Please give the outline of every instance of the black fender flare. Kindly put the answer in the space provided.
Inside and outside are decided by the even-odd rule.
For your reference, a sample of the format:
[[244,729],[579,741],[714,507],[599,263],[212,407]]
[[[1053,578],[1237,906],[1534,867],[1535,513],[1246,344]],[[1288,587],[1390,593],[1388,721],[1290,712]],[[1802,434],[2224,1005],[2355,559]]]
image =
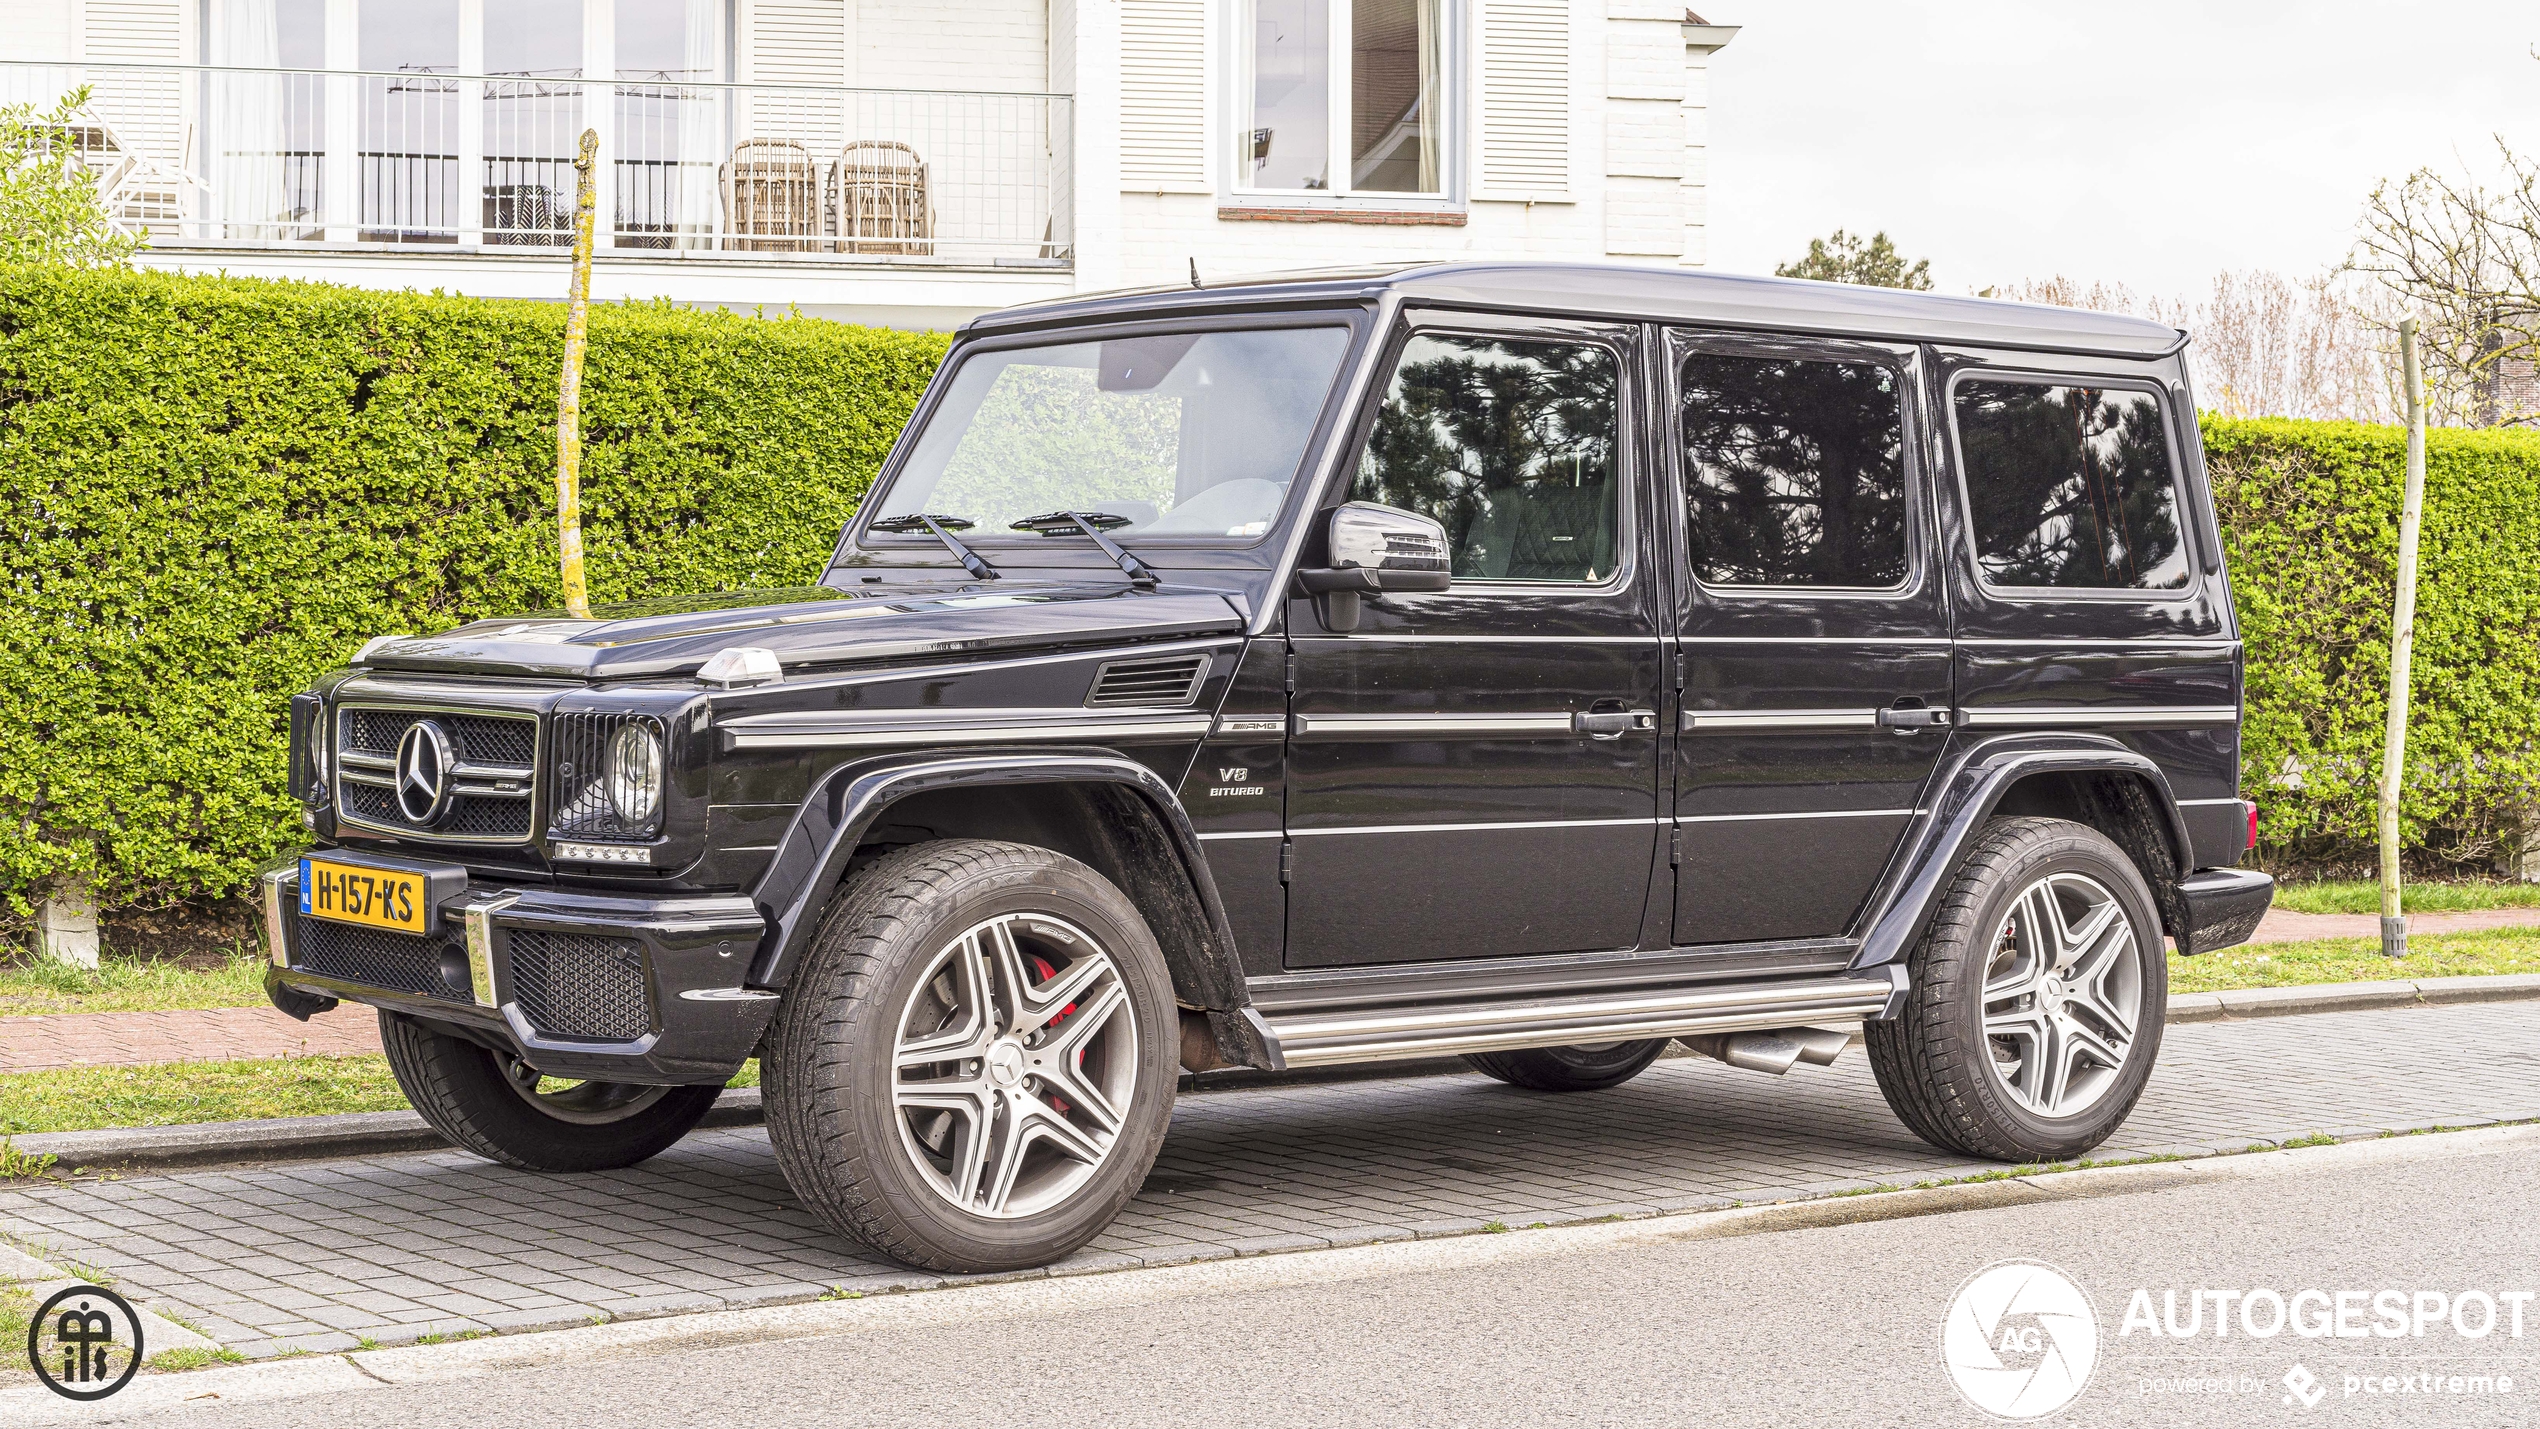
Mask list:
[[2153,789],[2155,804],[2165,818],[2174,864],[2171,889],[2154,888],[2156,900],[2174,892],[2175,884],[2191,872],[2192,844],[2169,781],[2156,762],[2103,735],[2007,735],[1973,744],[1934,780],[1929,815],[1918,823],[1865,923],[1867,931],[1851,965],[1854,970],[1891,967],[1899,990],[1888,1006],[1889,1015],[1902,1003],[1904,957],[1922,933],[1963,856],[2009,788],[2026,778],[2043,773],[2102,772],[2138,777]]
[[750,897],[767,923],[746,979],[751,987],[783,989],[842,884],[848,863],[867,832],[892,805],[913,795],[953,788],[1056,783],[1091,783],[1121,786],[1145,803],[1167,834],[1207,927],[1206,945],[1176,962],[1177,983],[1206,1013],[1224,1051],[1239,1065],[1277,1068],[1276,1041],[1251,1005],[1230,925],[1194,828],[1172,787],[1149,767],[1117,754],[1080,748],[965,754],[914,754],[844,765],[824,776],[800,806]]

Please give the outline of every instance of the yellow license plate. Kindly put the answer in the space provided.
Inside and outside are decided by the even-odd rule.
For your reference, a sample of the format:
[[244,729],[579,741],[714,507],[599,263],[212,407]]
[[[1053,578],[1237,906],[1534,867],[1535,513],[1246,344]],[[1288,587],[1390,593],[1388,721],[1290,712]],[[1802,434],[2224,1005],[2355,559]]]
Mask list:
[[420,874],[338,863],[318,858],[303,858],[300,863],[299,908],[303,915],[415,935],[428,933],[431,912],[426,896],[426,879]]

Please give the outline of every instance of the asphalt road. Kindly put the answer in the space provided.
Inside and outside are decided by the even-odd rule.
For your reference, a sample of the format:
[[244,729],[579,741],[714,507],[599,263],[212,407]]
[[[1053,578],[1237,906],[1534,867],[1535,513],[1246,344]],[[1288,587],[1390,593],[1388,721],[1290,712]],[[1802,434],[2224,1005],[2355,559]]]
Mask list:
[[[2485,1339],[2463,1339],[2440,1317],[2421,1336],[2373,1337],[2370,1291],[2540,1291],[2540,1229],[2531,1212],[2540,1136],[2510,1132],[2438,1135],[2109,1176],[2039,1178],[2051,1200],[1868,1223],[1681,1238],[1700,1218],[1488,1237],[889,1297],[848,1334],[615,1356],[270,1403],[202,1403],[149,1421],[317,1428],[477,1423],[531,1426],[1132,1424],[1225,1426],[1653,1424],[1840,1426],[1988,1423],[1955,1389],[1941,1357],[1942,1318],[1957,1289],[1989,1262],[2025,1257],[2058,1266],[2086,1291],[2098,1316],[2096,1369],[2057,1424],[2499,1424],[2540,1422],[2540,1300],[2525,1299],[2522,1340],[2503,1319]],[[2195,1341],[2118,1332],[2138,1286],[2158,1305],[2165,1289],[2356,1291],[2353,1339],[2213,1334],[2210,1307]],[[2434,1394],[2454,1375],[2510,1376],[2511,1392]],[[2298,1361],[2325,1386],[2315,1404],[2296,1403],[2281,1380]],[[2347,1376],[2413,1387],[2416,1393],[2350,1395]],[[2207,1382],[2187,1394],[2154,1383],[2184,1377]]]

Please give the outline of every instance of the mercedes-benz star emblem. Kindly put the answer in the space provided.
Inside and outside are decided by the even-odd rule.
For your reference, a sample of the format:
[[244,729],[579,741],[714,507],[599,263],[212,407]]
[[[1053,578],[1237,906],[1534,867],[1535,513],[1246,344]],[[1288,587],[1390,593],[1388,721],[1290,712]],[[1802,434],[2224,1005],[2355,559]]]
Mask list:
[[395,765],[395,795],[401,812],[411,824],[429,827],[438,821],[447,808],[450,774],[456,761],[452,741],[437,722],[426,719],[412,724],[400,738]]

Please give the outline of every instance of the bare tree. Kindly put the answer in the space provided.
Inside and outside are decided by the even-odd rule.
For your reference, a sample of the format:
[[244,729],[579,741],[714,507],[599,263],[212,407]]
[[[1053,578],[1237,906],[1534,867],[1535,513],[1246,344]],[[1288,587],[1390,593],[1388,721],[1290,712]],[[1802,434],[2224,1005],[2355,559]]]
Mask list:
[[2540,164],[2524,159],[2498,138],[2504,177],[2493,188],[2468,175],[2452,178],[2429,168],[2375,186],[2365,208],[2348,268],[2373,279],[2420,317],[2430,420],[2443,425],[2495,426],[2540,420],[2540,234]]
[[2055,276],[1984,289],[1985,296],[2136,315],[2184,329],[2193,336],[2188,355],[2199,400],[2205,407],[2231,417],[2268,415],[2384,422],[2396,420],[2395,320],[2380,311],[2386,300],[2369,286],[2329,273],[2302,280],[2256,270],[2219,274],[2203,299],[2141,296],[2123,284]]

